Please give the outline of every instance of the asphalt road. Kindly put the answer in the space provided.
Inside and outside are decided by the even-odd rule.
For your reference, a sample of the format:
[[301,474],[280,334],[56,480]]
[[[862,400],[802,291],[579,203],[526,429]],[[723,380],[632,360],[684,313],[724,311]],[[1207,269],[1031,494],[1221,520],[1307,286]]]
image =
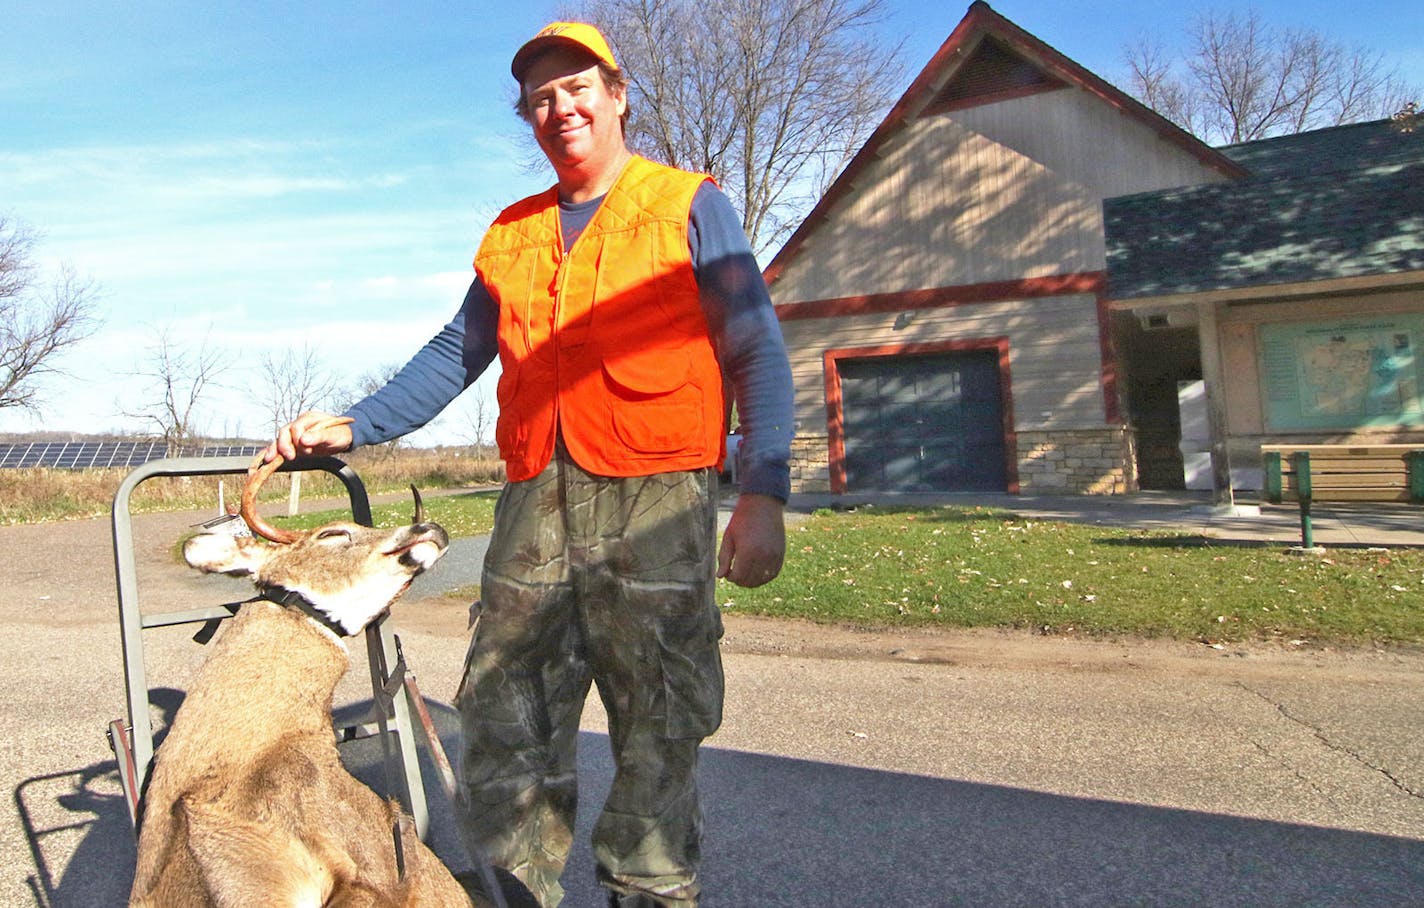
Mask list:
[[[705,748],[701,772],[707,822],[704,906],[711,908],[758,906],[1397,906],[1424,905],[1424,654],[1414,651],[1295,652],[1263,647],[1220,651],[1188,644],[1088,642],[1002,633],[858,634],[727,616],[727,723]],[[108,522],[103,520],[0,529],[0,618],[9,631],[0,664],[10,685],[0,763],[13,805],[0,828],[0,905],[101,906],[124,903],[135,853],[103,727],[125,710]],[[447,707],[465,648],[463,604],[434,595],[478,568],[477,543],[463,543],[396,608],[396,626],[453,755],[455,733]],[[246,595],[241,582],[199,576],[173,563],[168,551],[192,515],[161,515],[134,522],[144,607],[170,610],[175,602],[211,604]],[[586,713],[580,745],[584,793],[576,850],[565,879],[570,907],[599,906],[586,840],[610,775],[602,713],[594,701]],[[160,712],[172,709],[202,652],[181,629],[146,633],[148,683]],[[464,863],[433,783],[434,845],[453,865]],[[354,678],[340,693],[349,708],[370,695]],[[352,752],[353,766],[380,784],[365,754]]]

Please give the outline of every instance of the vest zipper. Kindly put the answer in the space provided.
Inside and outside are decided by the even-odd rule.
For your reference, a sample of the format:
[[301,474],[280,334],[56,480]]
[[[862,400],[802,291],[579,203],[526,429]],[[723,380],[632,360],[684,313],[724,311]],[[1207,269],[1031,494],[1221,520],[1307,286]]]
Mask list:
[[[562,215],[556,195],[554,210],[555,245],[557,259],[555,281],[555,291],[548,342],[552,347],[554,375],[553,406],[554,438],[556,447],[561,444],[562,438],[560,397],[562,360],[558,339],[559,338],[567,270],[566,265],[573,247],[568,250],[564,249],[562,222]],[[573,244],[574,248],[582,238],[582,231]]]

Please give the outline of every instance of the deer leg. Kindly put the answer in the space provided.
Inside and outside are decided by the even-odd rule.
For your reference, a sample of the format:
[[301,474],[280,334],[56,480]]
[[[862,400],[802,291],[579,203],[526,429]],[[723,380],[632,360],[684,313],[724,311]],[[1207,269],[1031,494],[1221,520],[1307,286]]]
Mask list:
[[356,867],[334,867],[329,855],[319,856],[301,840],[270,825],[235,817],[231,811],[185,801],[182,805],[189,832],[188,847],[199,867],[214,904],[226,908],[257,908],[261,906],[318,906],[325,905],[340,878],[351,878]]

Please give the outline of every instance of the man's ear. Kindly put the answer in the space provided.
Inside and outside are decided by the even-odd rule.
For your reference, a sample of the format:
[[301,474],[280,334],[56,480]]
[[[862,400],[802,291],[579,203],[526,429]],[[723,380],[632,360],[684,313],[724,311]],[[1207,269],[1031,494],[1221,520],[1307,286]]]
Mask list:
[[222,533],[201,533],[186,540],[183,549],[184,560],[191,566],[205,572],[244,576],[255,573],[265,559],[265,547],[250,537],[240,537]]

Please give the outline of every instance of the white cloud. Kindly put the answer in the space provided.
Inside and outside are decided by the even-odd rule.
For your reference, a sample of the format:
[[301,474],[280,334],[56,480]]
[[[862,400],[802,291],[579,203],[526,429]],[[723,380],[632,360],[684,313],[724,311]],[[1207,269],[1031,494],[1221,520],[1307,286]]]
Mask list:
[[266,433],[244,410],[243,390],[252,384],[241,363],[306,344],[352,379],[377,366],[402,363],[455,313],[470,281],[472,256],[493,210],[543,186],[547,178],[523,172],[513,143],[459,125],[423,123],[405,130],[345,139],[198,141],[173,145],[123,144],[62,147],[30,152],[0,151],[0,173],[6,173],[5,213],[34,226],[41,235],[35,258],[46,268],[66,262],[98,283],[102,328],[65,362],[69,373],[49,379],[43,418],[0,412],[0,431],[28,431],[37,426],[87,432],[141,428],[120,413],[148,392],[129,374],[160,328],[176,342],[197,344],[207,331],[243,356],[208,409],[210,430],[238,427]]

